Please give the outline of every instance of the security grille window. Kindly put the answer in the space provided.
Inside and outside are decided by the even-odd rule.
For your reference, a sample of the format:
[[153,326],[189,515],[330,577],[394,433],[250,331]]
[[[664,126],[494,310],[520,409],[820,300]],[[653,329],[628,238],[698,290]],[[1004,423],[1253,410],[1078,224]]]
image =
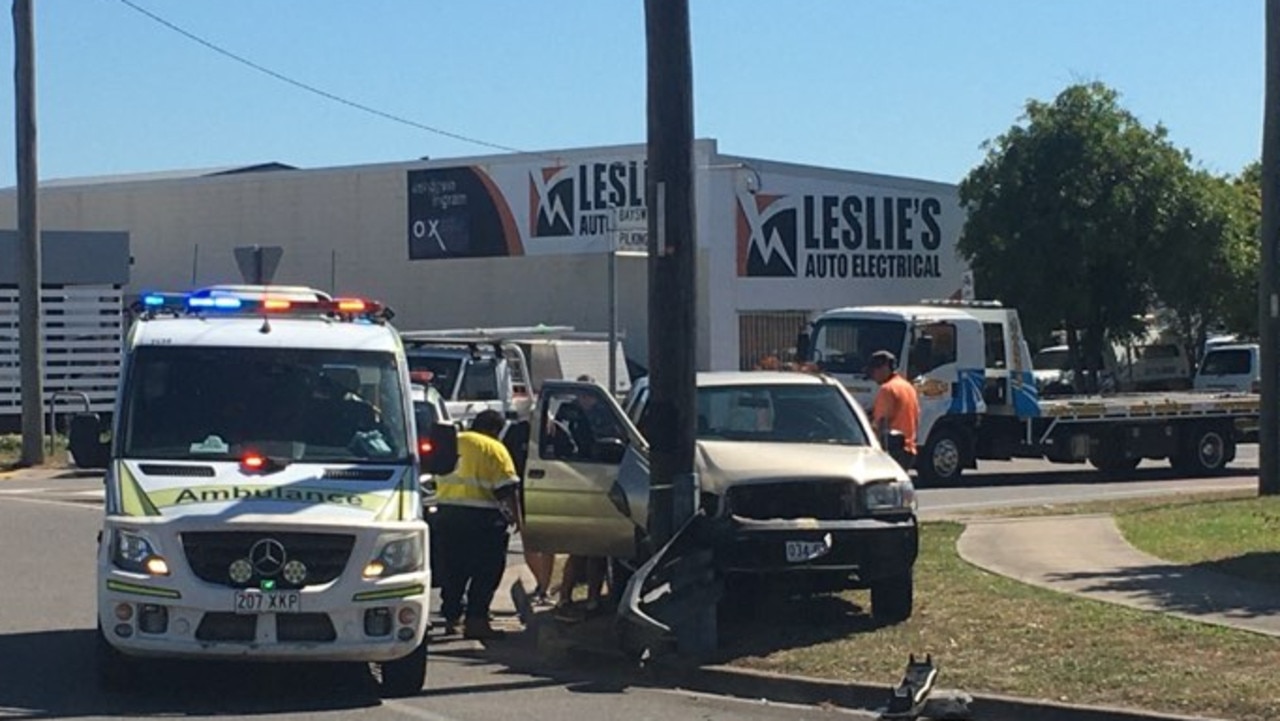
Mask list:
[[795,344],[797,336],[807,326],[809,311],[770,311],[739,314],[739,344],[740,370],[750,370],[795,361]]

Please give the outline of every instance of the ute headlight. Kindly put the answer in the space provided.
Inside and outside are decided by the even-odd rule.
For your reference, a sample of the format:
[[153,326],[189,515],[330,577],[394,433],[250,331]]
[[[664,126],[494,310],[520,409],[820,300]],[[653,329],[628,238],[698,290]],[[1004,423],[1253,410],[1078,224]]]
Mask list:
[[121,570],[152,575],[168,575],[169,570],[164,558],[156,552],[150,540],[140,533],[117,529],[114,534],[111,552],[112,563]]
[[914,487],[909,481],[888,481],[868,484],[863,488],[863,499],[866,510],[871,513],[914,511],[916,507]]
[[366,578],[374,578],[421,570],[424,566],[424,552],[421,534],[414,533],[390,538],[384,541],[374,556],[365,567],[363,574]]

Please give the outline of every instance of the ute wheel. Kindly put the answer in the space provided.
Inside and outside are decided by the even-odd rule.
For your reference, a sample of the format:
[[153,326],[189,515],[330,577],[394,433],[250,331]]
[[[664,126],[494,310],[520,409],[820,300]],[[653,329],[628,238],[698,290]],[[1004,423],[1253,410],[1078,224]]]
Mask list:
[[106,692],[125,692],[135,688],[139,677],[138,660],[119,651],[107,641],[104,630],[99,623],[96,633],[94,655],[96,678],[100,689]]
[[1235,444],[1232,435],[1217,426],[1201,426],[1192,429],[1183,435],[1183,446],[1178,453],[1171,457],[1171,464],[1176,471],[1193,476],[1207,476],[1220,472],[1235,455]]
[[957,482],[961,476],[964,464],[964,446],[961,433],[947,428],[933,430],[915,465],[919,480],[928,484],[947,485]]
[[426,677],[428,653],[426,637],[408,656],[379,664],[381,673],[380,694],[384,697],[393,698],[417,695],[422,691]]
[[904,621],[913,614],[913,575],[908,571],[906,574],[885,579],[872,585],[870,591],[872,617],[879,622],[892,624]]

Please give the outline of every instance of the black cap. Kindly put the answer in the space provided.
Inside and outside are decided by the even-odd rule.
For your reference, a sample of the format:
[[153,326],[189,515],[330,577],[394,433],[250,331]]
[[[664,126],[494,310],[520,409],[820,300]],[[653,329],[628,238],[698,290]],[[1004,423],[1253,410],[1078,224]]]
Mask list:
[[880,350],[871,354],[870,358],[866,366],[868,370],[881,367],[887,367],[891,369],[896,368],[896,358],[893,353],[887,350]]

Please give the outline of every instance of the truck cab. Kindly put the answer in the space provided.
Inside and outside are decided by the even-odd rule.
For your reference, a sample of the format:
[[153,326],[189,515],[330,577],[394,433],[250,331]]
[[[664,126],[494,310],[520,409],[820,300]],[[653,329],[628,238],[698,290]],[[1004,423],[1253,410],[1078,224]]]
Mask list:
[[1015,311],[1003,308],[997,303],[962,303],[930,302],[917,305],[840,308],[821,313],[799,346],[807,349],[807,357],[819,370],[840,380],[866,409],[870,409],[878,388],[864,370],[871,353],[887,349],[898,358],[898,372],[916,387],[922,412],[916,446],[921,449],[916,470],[927,480],[947,479],[957,476],[962,468],[974,467],[973,432],[979,418],[990,414],[1014,417],[1035,415],[1038,398],[1028,350]]
[[[186,294],[146,294],[141,299],[124,348],[123,379],[111,428],[100,428],[93,417],[77,417],[70,441],[77,459],[102,457],[105,465],[105,508],[97,565],[99,679],[109,688],[142,683],[136,658],[169,657],[299,661],[355,661],[379,663],[381,688],[388,696],[415,693],[424,685],[430,580],[427,529],[422,516],[420,472],[447,472],[456,461],[456,431],[449,423],[416,429],[407,363],[386,309],[370,300],[338,299],[308,288],[217,286]],[[437,452],[420,464],[419,434],[431,440]]]

